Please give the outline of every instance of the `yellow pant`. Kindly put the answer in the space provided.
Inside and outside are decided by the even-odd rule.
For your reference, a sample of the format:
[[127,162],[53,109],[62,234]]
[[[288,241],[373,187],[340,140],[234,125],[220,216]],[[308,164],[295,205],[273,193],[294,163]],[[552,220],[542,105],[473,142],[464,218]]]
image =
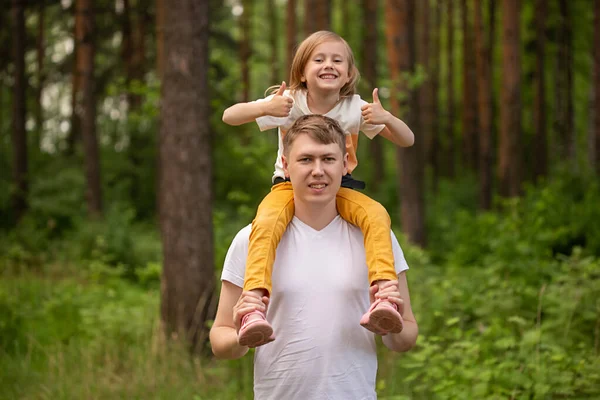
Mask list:
[[[292,186],[290,182],[282,182],[272,187],[271,191],[263,200],[259,206],[256,217],[252,223],[245,275],[244,290],[265,289],[270,293],[272,286],[271,277],[277,247],[287,227],[294,215],[294,206]],[[370,283],[380,280],[394,280],[396,277],[390,232],[391,224],[390,218],[386,210],[380,203],[357,191],[342,187],[337,194],[336,201],[338,211],[341,217],[352,224],[361,228],[364,236],[364,242]]]

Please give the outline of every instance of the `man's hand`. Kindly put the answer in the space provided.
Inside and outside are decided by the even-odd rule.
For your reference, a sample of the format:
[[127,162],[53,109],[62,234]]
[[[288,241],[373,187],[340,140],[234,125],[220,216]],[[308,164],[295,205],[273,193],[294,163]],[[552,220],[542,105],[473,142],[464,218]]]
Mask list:
[[284,92],[286,88],[286,83],[283,81],[277,92],[274,95],[272,99],[268,102],[266,104],[265,114],[270,116],[279,117],[285,117],[289,116],[291,110],[294,103],[292,97],[284,96]]
[[269,302],[269,297],[260,295],[260,294],[250,291],[243,291],[233,308],[233,321],[236,331],[239,332],[241,321],[244,315],[256,310],[260,311],[266,314]]
[[378,88],[373,89],[373,103],[368,104],[364,105],[361,109],[363,118],[365,122],[374,125],[387,124],[390,119],[391,114],[383,108],[379,99],[378,94]]

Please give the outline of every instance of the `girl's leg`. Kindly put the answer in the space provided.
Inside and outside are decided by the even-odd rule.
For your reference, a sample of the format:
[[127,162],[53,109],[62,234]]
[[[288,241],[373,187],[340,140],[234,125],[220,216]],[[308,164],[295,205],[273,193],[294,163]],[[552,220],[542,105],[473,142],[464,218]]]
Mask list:
[[360,228],[363,231],[367,265],[369,273],[369,282],[373,284],[380,280],[397,280],[394,264],[394,258],[390,233],[391,227],[391,220],[386,210],[380,203],[357,191],[342,187],[337,194],[336,201],[338,211],[342,218]]
[[[397,279],[394,264],[394,258],[390,231],[391,227],[391,221],[388,213],[381,204],[361,193],[347,188],[341,187],[337,195],[336,200],[338,211],[345,220],[361,228],[364,236],[364,241],[369,280],[370,284],[380,286],[385,282]],[[378,334],[397,333],[402,330],[402,318],[395,305],[387,300],[376,300],[367,312],[361,319],[360,323],[367,329]]]
[[287,227],[294,215],[293,190],[290,182],[283,182],[273,186],[271,191],[263,200],[258,208],[256,216],[252,223],[252,229],[250,235],[243,290],[254,290],[261,289],[265,291],[264,295],[268,295],[271,291],[271,275],[277,247]]
[[[284,182],[273,186],[271,192],[266,196],[258,207],[257,214],[252,224],[246,266],[243,290],[252,291],[261,296],[268,296],[272,290],[271,279],[276,249],[287,227],[294,215],[293,191],[290,182]],[[274,340],[273,329],[262,312],[254,311],[242,317],[241,326],[238,335],[238,341],[240,345],[251,347],[261,346]]]

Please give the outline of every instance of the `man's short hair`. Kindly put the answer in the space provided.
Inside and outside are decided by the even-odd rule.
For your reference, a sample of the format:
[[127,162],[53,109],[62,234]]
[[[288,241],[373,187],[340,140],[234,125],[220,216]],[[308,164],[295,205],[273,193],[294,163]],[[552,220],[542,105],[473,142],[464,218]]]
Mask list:
[[344,156],[346,152],[346,140],[344,131],[334,119],[321,115],[305,115],[296,120],[296,121],[288,131],[283,138],[283,147],[285,156],[289,155],[290,150],[293,143],[298,136],[302,134],[306,134],[318,143],[325,144],[337,143],[339,146]]

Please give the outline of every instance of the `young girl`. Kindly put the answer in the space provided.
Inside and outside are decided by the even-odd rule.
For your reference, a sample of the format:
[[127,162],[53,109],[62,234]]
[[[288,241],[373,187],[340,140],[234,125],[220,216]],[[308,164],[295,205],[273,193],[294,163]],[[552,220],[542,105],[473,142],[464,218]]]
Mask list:
[[[282,139],[286,132],[301,115],[320,114],[336,119],[346,134],[346,147],[348,154],[348,175],[344,176],[335,201],[341,218],[361,228],[364,238],[370,285],[380,285],[396,278],[390,233],[391,222],[387,211],[377,202],[353,189],[364,188],[364,183],[353,179],[350,174],[358,164],[356,156],[359,130],[372,139],[377,133],[401,147],[413,145],[414,135],[406,124],[383,109],[378,97],[378,89],[373,90],[373,103],[367,103],[354,93],[360,75],[355,65],[353,53],[345,40],[336,34],[328,31],[319,31],[311,35],[300,44],[293,59],[290,74],[290,86],[287,91],[285,81],[270,97],[252,102],[236,104],[225,110],[222,121],[230,125],[239,125],[256,120],[261,130],[278,128],[279,144],[272,189],[259,206],[256,217],[252,223],[244,283],[244,290],[259,293],[266,304],[271,291],[271,276],[277,246],[287,226],[294,216],[292,184],[285,178],[282,162]],[[378,334],[397,333],[402,330],[402,318],[395,304],[389,301],[377,299],[361,319],[360,324],[369,330]],[[242,318],[238,339],[240,345],[252,347],[259,346],[274,340],[273,331],[263,312],[254,309]]]

